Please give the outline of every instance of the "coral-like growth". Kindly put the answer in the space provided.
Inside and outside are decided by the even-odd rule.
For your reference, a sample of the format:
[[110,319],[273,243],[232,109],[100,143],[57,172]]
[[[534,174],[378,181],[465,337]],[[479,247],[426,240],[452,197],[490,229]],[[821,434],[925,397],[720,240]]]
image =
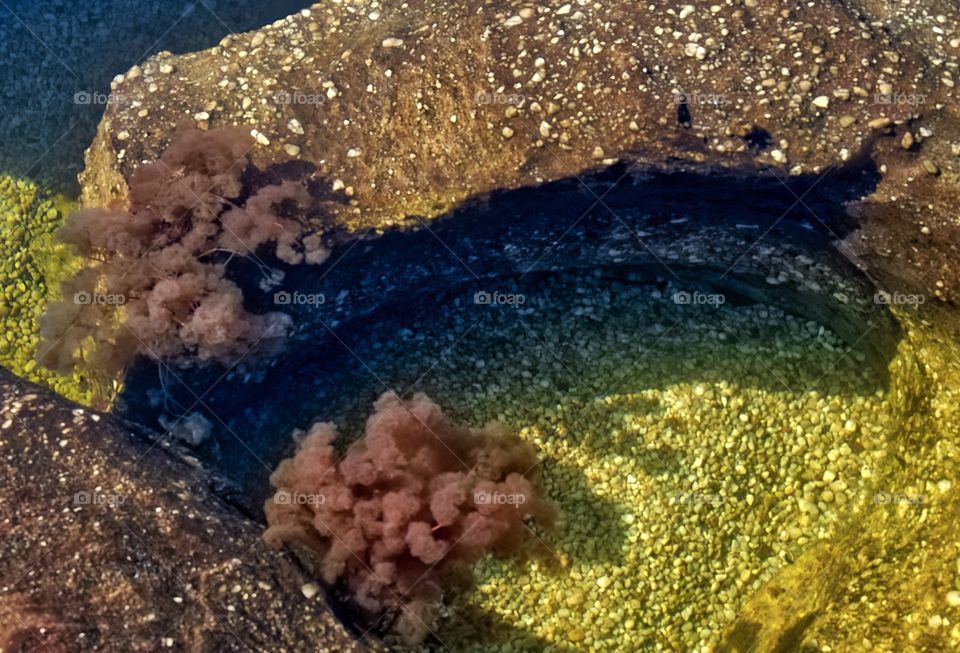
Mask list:
[[385,614],[400,611],[392,629],[410,643],[421,641],[430,630],[434,605],[444,597],[443,580],[461,575],[487,553],[517,553],[533,535],[523,521],[529,517],[548,529],[554,524],[555,508],[544,498],[534,448],[495,424],[476,431],[451,425],[436,404],[422,393],[405,402],[388,391],[374,404],[375,412],[367,421],[365,435],[341,457],[333,445],[337,433],[330,423],[316,423],[303,438],[294,457],[283,461],[270,479],[277,492],[264,506],[269,526],[264,538],[275,547],[296,541],[321,553],[323,582],[345,594],[347,600],[374,623]]
[[140,167],[130,178],[128,207],[85,209],[72,215],[59,234],[93,263],[63,285],[63,300],[52,304],[41,321],[41,361],[48,367],[62,371],[84,366],[117,374],[139,353],[155,359],[196,358],[230,363],[259,343],[267,349],[284,339],[291,318],[281,313],[254,314],[245,309],[241,289],[225,276],[228,262],[236,256],[250,256],[261,246],[274,246],[277,258],[289,263],[321,263],[328,254],[319,235],[309,233],[301,218],[311,205],[311,195],[301,183],[289,181],[261,188],[244,200],[243,174],[254,142],[243,130],[238,128],[207,131],[189,130],[181,133],[156,161]]

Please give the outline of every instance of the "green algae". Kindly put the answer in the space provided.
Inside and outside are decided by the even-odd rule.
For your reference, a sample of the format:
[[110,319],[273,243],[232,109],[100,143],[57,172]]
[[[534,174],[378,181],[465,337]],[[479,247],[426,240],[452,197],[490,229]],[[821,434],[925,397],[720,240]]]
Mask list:
[[29,180],[0,176],[0,239],[4,253],[0,266],[0,318],[3,326],[0,338],[0,364],[19,376],[47,386],[66,397],[86,405],[92,405],[110,390],[111,382],[80,372],[65,376],[43,368],[40,347],[39,321],[48,301],[58,296],[60,284],[82,266],[82,262],[55,236],[66,215],[75,208],[75,203],[65,197],[48,193]]

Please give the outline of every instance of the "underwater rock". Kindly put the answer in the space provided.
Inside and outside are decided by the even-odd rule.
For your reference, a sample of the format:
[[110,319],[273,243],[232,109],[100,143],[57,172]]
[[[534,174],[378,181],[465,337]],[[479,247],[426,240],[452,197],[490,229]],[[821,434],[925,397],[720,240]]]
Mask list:
[[[258,168],[294,159],[314,165],[318,174],[353,199],[338,211],[337,224],[357,231],[399,223],[412,215],[436,217],[471,196],[568,177],[623,159],[646,169],[686,163],[703,168],[720,166],[773,175],[824,174],[882,140],[895,147],[878,149],[878,162],[907,171],[923,170],[922,157],[931,158],[941,172],[912,189],[893,180],[861,208],[866,228],[851,241],[873,266],[896,269],[904,261],[889,243],[918,240],[905,256],[918,273],[904,283],[950,300],[956,272],[941,263],[957,238],[948,210],[956,198],[958,121],[947,112],[955,84],[943,59],[956,63],[956,48],[916,49],[891,35],[883,23],[864,23],[852,9],[834,3],[810,3],[794,7],[721,5],[690,11],[645,11],[628,2],[576,8],[556,1],[515,13],[510,3],[472,1],[451,6],[425,2],[364,9],[351,4],[322,3],[254,32],[227,37],[216,48],[185,55],[159,54],[113,84],[120,101],[108,105],[82,176],[85,203],[93,206],[124,195],[127,179],[140,162],[158,157],[176,124],[184,120],[203,128],[234,124],[248,126],[260,145],[253,157]],[[896,133],[907,123],[930,126],[936,136],[913,152],[901,151]],[[945,23],[956,23],[960,9],[943,5]],[[945,199],[919,215],[931,196]],[[917,240],[922,221],[931,232]]]
[[45,650],[203,651],[302,650],[305,642],[330,651],[373,651],[374,642],[359,643],[336,622],[321,595],[306,601],[298,589],[311,581],[298,566],[260,543],[261,527],[236,509],[224,484],[171,444],[156,445],[111,416],[88,411],[0,370],[0,566],[4,583],[0,597],[0,650],[19,650],[23,642],[42,643]]

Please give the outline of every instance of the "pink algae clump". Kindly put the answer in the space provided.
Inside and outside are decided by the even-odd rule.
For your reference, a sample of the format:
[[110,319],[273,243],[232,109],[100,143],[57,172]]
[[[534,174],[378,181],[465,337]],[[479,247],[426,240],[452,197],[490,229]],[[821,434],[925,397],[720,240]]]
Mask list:
[[70,216],[58,235],[88,261],[86,265],[62,285],[62,300],[52,302],[40,321],[42,344],[39,359],[46,367],[62,372],[85,368],[104,371],[108,377],[124,371],[138,354],[157,360],[175,360],[182,364],[210,360],[232,365],[258,345],[266,352],[277,350],[293,324],[291,317],[281,312],[253,313],[246,307],[242,290],[228,274],[230,261],[247,257],[264,267],[254,252],[269,253],[287,264],[321,264],[329,254],[322,235],[309,226],[307,216],[315,202],[303,182],[283,181],[256,188],[244,187],[244,177],[255,142],[243,128],[225,128],[207,131],[192,129],[179,132],[158,160],[143,164],[130,176],[128,200],[114,206],[82,209]]
[[444,580],[462,576],[471,565],[487,554],[517,554],[534,536],[524,521],[531,518],[546,529],[554,525],[555,507],[545,499],[537,472],[538,461],[534,448],[495,423],[477,431],[450,425],[438,405],[421,393],[406,402],[390,391],[376,400],[363,437],[341,457],[333,445],[337,433],[331,423],[316,423],[303,438],[294,457],[282,461],[270,480],[278,492],[264,504],[269,527],[264,536],[270,545],[305,544],[320,555],[321,579],[373,624],[387,615],[396,615],[391,629],[410,643],[422,641],[430,631],[435,606],[444,598]]

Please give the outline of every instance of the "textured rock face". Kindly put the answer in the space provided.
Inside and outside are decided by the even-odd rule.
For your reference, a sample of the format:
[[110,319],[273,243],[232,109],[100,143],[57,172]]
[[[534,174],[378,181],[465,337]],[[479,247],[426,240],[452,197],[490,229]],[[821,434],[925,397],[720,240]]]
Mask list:
[[[939,262],[957,238],[946,203],[919,217],[912,208],[931,196],[954,199],[959,137],[952,97],[957,74],[956,5],[901,15],[866,1],[863,8],[827,2],[801,4],[744,2],[674,8],[673,3],[596,5],[558,0],[535,5],[481,2],[323,3],[253,33],[231,36],[211,50],[183,56],[159,55],[113,84],[118,100],[108,107],[82,177],[85,201],[91,205],[124,195],[125,177],[143,161],[155,158],[169,139],[172,126],[182,121],[203,126],[243,123],[255,131],[261,144],[252,154],[260,167],[297,158],[315,164],[318,176],[353,199],[338,215],[339,223],[356,230],[389,225],[412,215],[435,216],[469,196],[566,177],[624,158],[653,168],[678,160],[713,166],[743,167],[770,174],[824,174],[879,141],[879,159],[924,182],[916,190],[894,175],[863,212],[862,255],[879,268],[903,234],[920,241],[906,256],[923,272],[915,282],[944,298],[950,297],[949,271]],[[912,133],[909,153],[899,145],[907,130]],[[923,35],[916,50],[900,39]]]
[[260,543],[261,527],[243,516],[229,501],[224,486],[192,460],[166,447],[153,445],[111,417],[89,412],[0,371],[0,574],[0,650],[237,651],[372,650],[354,640],[333,617],[320,594],[300,590],[311,581],[298,567]]

